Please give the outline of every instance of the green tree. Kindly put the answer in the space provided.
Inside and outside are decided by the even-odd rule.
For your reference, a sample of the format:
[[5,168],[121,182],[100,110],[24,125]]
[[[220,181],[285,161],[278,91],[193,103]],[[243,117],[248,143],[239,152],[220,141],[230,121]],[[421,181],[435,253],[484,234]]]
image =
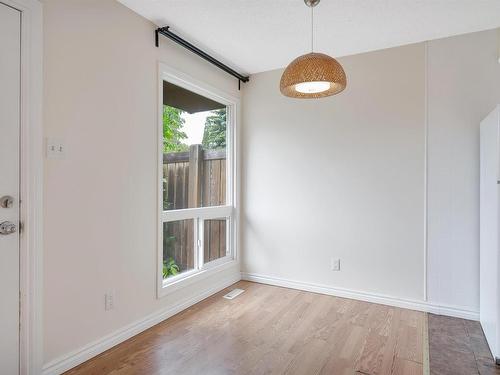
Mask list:
[[170,106],[164,105],[163,108],[163,150],[165,153],[170,152],[177,152],[186,151],[190,148],[182,141],[188,138],[186,134],[182,129],[185,121],[181,116],[184,111]]
[[223,149],[226,148],[226,108],[212,111],[210,117],[209,115],[206,119],[202,143],[204,149],[211,150]]

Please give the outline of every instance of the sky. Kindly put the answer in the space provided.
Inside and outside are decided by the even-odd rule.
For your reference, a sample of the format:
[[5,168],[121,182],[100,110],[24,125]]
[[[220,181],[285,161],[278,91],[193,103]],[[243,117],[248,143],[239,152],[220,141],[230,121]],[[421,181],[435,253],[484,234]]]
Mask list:
[[187,134],[188,138],[184,142],[189,145],[196,144],[201,144],[202,142],[205,122],[208,115],[210,115],[211,111],[207,111],[203,112],[199,112],[191,114],[183,112],[181,116],[185,121],[183,131]]

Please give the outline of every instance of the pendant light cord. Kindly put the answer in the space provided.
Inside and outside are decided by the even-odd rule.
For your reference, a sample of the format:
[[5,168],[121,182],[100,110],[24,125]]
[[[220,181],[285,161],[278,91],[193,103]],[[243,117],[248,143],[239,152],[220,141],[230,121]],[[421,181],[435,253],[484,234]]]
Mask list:
[[314,6],[311,6],[311,53],[314,52]]

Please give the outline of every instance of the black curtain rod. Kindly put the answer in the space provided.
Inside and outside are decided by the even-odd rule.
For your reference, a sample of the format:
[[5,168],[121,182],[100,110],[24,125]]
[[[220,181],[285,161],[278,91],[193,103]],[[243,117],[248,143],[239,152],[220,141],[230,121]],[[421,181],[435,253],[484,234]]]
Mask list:
[[155,43],[156,47],[159,47],[159,34],[160,34],[170,39],[194,53],[216,66],[220,69],[233,76],[238,79],[238,83],[243,82],[249,82],[249,76],[244,76],[229,67],[200,49],[182,38],[175,34],[169,30],[169,26],[158,28],[155,32]]

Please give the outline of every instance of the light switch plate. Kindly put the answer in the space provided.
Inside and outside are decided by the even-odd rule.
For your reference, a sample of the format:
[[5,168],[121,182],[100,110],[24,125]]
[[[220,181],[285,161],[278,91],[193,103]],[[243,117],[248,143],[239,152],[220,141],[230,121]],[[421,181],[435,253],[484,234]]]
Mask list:
[[66,155],[66,148],[61,139],[57,138],[47,138],[46,141],[46,154],[47,158],[52,159],[64,159]]

